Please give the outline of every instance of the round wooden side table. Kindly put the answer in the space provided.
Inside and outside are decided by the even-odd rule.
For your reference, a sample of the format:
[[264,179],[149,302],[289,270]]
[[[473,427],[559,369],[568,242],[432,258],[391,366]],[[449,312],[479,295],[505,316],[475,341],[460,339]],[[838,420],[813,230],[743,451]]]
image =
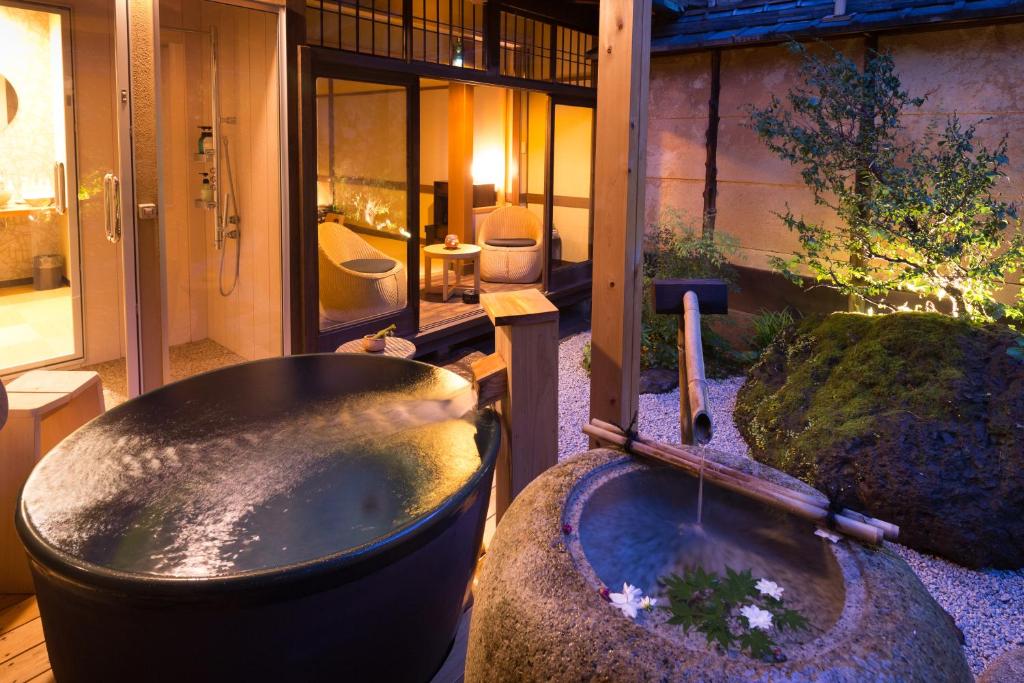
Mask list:
[[474,288],[478,294],[480,290],[480,260],[481,247],[471,244],[462,244],[455,249],[448,249],[441,243],[424,247],[426,278],[426,284],[425,289],[428,293],[436,291],[433,284],[432,259],[439,258],[443,259],[442,296],[442,302],[447,302],[454,287],[449,285],[448,271],[451,264],[455,265],[456,280],[454,286],[460,286],[462,275],[461,261],[468,260],[473,263],[474,275]]
[[336,353],[365,353],[372,355],[388,356],[412,359],[417,351],[415,345],[411,342],[402,338],[392,336],[385,339],[385,350],[377,352],[371,352],[366,350],[363,345],[362,339],[357,339],[344,343],[336,349]]

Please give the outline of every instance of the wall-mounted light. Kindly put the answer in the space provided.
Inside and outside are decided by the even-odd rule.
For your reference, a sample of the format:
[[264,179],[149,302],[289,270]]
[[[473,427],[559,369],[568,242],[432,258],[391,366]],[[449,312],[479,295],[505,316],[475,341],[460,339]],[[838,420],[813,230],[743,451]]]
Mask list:
[[501,150],[496,148],[485,148],[475,152],[471,167],[471,172],[474,184],[481,185],[485,184],[498,186],[503,188],[505,184],[505,158]]
[[454,38],[454,55],[452,59],[452,66],[459,67],[463,67],[464,63],[463,54],[463,48],[461,38]]

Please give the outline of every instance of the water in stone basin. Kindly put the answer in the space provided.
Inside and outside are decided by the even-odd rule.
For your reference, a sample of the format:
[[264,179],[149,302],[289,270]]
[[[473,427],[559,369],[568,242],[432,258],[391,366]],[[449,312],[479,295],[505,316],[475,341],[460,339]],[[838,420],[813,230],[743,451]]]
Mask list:
[[[727,567],[737,571],[750,570],[755,578],[768,578],[783,587],[786,606],[797,610],[811,621],[809,630],[772,635],[783,649],[813,640],[831,627],[839,618],[846,598],[842,573],[825,541],[813,535],[814,526],[756,502],[710,485],[702,488],[700,480],[666,468],[630,471],[597,485],[585,503],[579,519],[579,536],[584,555],[600,580],[614,591],[628,581],[666,605],[668,601],[657,579],[696,565],[723,575]],[[685,637],[681,628],[666,624],[667,614],[661,609],[641,617],[646,625],[668,638],[695,649],[706,647],[704,635],[694,632]]]
[[24,493],[33,526],[56,548],[91,563],[126,572],[175,577],[220,576],[310,560],[370,543],[432,509],[466,483],[482,464],[476,443],[475,395],[461,379],[456,387],[428,383],[393,391],[357,392],[341,398],[310,398],[283,411],[273,407],[263,415],[233,415],[204,397],[198,398],[199,410],[185,411],[154,404],[151,397],[142,414],[114,411],[62,444],[38,466]]

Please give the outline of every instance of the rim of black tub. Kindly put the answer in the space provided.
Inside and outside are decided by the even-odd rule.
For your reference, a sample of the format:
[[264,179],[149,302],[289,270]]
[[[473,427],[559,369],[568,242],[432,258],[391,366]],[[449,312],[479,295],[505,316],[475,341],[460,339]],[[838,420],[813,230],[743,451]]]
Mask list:
[[[454,520],[458,511],[475,500],[473,495],[481,486],[481,479],[492,474],[500,443],[499,420],[491,409],[477,413],[475,440],[481,463],[459,488],[429,509],[368,542],[300,561],[212,576],[174,576],[120,570],[84,560],[55,546],[30,521],[23,494],[33,481],[31,476],[19,496],[16,517],[17,530],[31,557],[47,571],[86,585],[113,589],[142,597],[174,596],[178,600],[190,597],[207,598],[211,595],[257,590],[270,593],[280,590],[314,592],[327,583],[358,578],[422,547],[446,529],[446,521]],[[166,398],[189,384],[199,384],[213,377],[227,384],[231,373],[257,370],[260,366],[303,363],[376,363],[415,370],[422,376],[443,374],[458,377],[450,371],[416,361],[367,355],[321,353],[262,359],[210,371],[168,384],[115,407],[93,420],[75,434],[117,421],[143,402]]]

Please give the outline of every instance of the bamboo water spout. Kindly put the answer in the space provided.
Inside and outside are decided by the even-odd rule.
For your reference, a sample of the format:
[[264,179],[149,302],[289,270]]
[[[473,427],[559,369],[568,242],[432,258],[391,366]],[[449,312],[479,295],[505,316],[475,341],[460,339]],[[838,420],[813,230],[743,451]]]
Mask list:
[[679,319],[678,345],[680,400],[681,404],[680,420],[683,442],[700,445],[710,442],[713,435],[713,423],[710,413],[702,347],[699,304],[697,294],[691,290],[686,292],[683,298],[684,313]]
[[681,439],[684,444],[701,445],[709,443],[713,435],[713,425],[708,398],[701,337],[701,314],[728,313],[727,288],[724,282],[715,280],[657,280],[654,284],[655,313],[679,315],[678,335],[677,340],[680,398],[680,421]]

